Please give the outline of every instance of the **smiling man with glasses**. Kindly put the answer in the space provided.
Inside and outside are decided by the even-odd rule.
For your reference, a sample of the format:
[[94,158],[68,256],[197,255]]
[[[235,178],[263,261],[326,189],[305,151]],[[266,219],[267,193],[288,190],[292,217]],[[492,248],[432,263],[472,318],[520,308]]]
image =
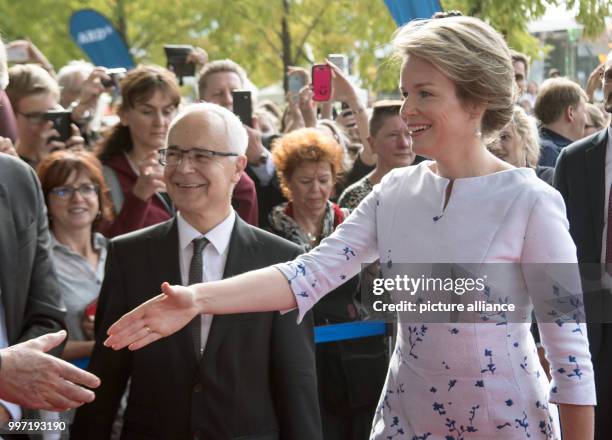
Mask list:
[[179,166],[185,156],[193,163],[199,165],[206,165],[218,157],[236,157],[240,154],[229,152],[224,152],[201,148],[180,149],[178,146],[171,146],[168,148],[158,150],[160,156],[159,161],[162,166]]
[[[123,436],[174,440],[186,438],[216,439],[239,438],[314,440],[322,438],[317,392],[312,320],[310,315],[297,327],[295,311],[285,315],[266,313],[222,316],[200,315],[184,330],[154,346],[148,351],[113,351],[97,341],[88,369],[100,375],[102,386],[95,401],[78,410],[71,438],[105,439],[109,437],[117,406],[127,381],[131,376],[130,395],[124,419]],[[178,211],[176,217],[164,223],[114,239],[109,247],[107,269],[99,303],[104,312],[98,328],[98,335],[105,334],[109,326],[132,307],[150,298],[166,280],[185,285],[197,282],[218,280],[289,259],[299,254],[301,249],[292,243],[249,225],[237,216],[231,204],[232,193],[246,166],[247,133],[238,118],[228,110],[216,104],[202,103],[187,107],[172,123],[169,129],[167,148],[159,150],[167,192]]]

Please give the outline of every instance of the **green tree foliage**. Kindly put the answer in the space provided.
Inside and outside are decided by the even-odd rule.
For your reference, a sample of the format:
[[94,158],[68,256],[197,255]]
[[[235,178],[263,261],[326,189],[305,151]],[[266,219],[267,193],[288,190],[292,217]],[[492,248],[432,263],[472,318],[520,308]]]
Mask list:
[[[396,90],[398,65],[381,56],[389,53],[388,44],[396,26],[382,0],[81,0],[32,0],[28,1],[0,0],[0,32],[6,40],[28,37],[43,51],[54,65],[61,66],[72,59],[87,58],[70,37],[68,27],[70,15],[79,9],[92,8],[107,16],[123,34],[137,62],[164,64],[163,43],[190,44],[204,48],[212,59],[231,58],[243,65],[258,87],[281,81],[287,65],[299,65],[308,67],[314,62],[321,62],[328,53],[346,53],[353,62],[353,71],[358,72],[363,86],[375,91]],[[540,17],[545,13],[547,3],[566,4],[571,9],[576,3],[579,8],[578,21],[585,25],[585,35],[595,35],[603,29],[603,21],[610,11],[610,0],[441,0],[445,9],[457,9],[468,15],[474,15],[484,19],[505,35],[511,46],[531,54],[537,52],[537,43],[526,31],[528,20]]]
[[[243,65],[257,85],[262,86],[282,80],[286,65],[310,66],[311,62],[321,62],[328,53],[347,53],[355,63],[365,86],[376,89],[395,88],[397,70],[383,60],[378,60],[376,56],[388,42],[396,26],[383,2],[376,4],[368,0],[210,0],[165,0],[152,2],[147,0],[37,0],[18,2],[11,0],[0,0],[0,30],[4,40],[28,37],[43,51],[54,65],[60,66],[72,59],[87,58],[70,38],[68,28],[69,18],[73,12],[83,8],[92,8],[107,16],[123,34],[137,62],[164,64],[163,43],[190,44],[204,48],[212,59],[231,58]],[[381,62],[385,65],[378,69]]]
[[478,17],[486,21],[504,35],[511,47],[534,56],[538,54],[539,42],[527,32],[527,25],[529,21],[537,19],[544,15],[549,5],[564,6],[570,11],[578,5],[578,13],[576,20],[584,26],[583,35],[589,37],[596,36],[605,29],[604,19],[610,14],[611,6],[611,0],[473,0],[442,0],[442,4],[445,10],[459,10],[464,14]]

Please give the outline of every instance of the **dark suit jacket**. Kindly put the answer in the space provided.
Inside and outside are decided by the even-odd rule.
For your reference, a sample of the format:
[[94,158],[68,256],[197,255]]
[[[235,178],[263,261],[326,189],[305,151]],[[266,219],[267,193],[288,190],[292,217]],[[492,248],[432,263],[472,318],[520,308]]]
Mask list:
[[[50,332],[55,332],[65,327],[63,323],[65,312],[50,254],[50,239],[44,198],[37,178],[32,168],[20,160],[4,154],[0,154],[0,295],[5,312],[5,321],[9,345],[13,345]],[[61,353],[61,346],[52,352],[55,354]]]
[[607,142],[607,128],[561,149],[555,170],[554,183],[564,198],[570,227],[570,233],[577,247],[577,253],[583,279],[589,281],[585,285],[585,302],[587,313],[589,342],[595,370],[598,405],[596,409],[596,439],[612,439],[612,377],[611,373],[612,369],[612,310],[609,293],[601,291],[599,287],[600,268],[601,258],[604,217],[605,182],[605,166]]
[[[72,432],[72,439],[107,439],[127,379],[131,376],[131,389],[124,419],[122,439],[160,439],[177,440],[191,438],[214,439],[321,439],[321,428],[317,395],[312,320],[308,319],[298,327],[295,311],[282,316],[277,312],[226,315],[214,317],[202,360],[197,362],[191,326],[135,352],[124,350],[116,352],[101,345],[106,329],[122,315],[158,293],[162,280],[179,285],[181,280],[178,256],[178,234],[176,219],[114,239],[109,246],[106,277],[102,289],[96,322],[101,323],[89,370],[101,378],[102,384],[96,392],[96,401],[78,410]],[[294,258],[301,251],[297,246],[247,224],[238,217],[231,238],[224,276],[228,277],[247,271]]]

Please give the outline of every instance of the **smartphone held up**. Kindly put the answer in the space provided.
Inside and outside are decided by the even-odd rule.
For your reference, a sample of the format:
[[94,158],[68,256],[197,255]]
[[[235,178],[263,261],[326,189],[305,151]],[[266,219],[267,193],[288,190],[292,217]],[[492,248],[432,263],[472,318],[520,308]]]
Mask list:
[[252,103],[251,92],[247,90],[232,90],[233,108],[233,113],[240,118],[241,122],[247,126],[252,127]]
[[331,99],[332,89],[332,80],[331,67],[326,64],[315,64],[312,68],[312,77],[313,99],[315,101],[328,101]]
[[30,56],[28,52],[28,48],[23,45],[9,45],[6,49],[6,53],[7,61],[13,63],[25,63],[30,60]]
[[300,73],[296,72],[289,75],[288,78],[288,91],[292,93],[299,93],[306,84],[306,77]]
[[329,54],[327,57],[328,60],[341,70],[344,74],[348,75],[349,73],[349,69],[348,56],[344,54]]

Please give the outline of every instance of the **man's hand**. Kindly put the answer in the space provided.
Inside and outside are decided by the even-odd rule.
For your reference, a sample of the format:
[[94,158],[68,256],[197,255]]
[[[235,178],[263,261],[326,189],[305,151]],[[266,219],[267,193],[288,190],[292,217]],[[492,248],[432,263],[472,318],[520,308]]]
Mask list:
[[49,334],[0,350],[1,359],[0,376],[0,398],[28,408],[55,411],[62,411],[80,406],[94,400],[95,394],[82,386],[93,388],[100,386],[100,381],[97,377],[53,356],[44,353],[60,344],[66,337],[67,333],[63,330],[56,333]]
[[41,133],[41,137],[45,145],[45,150],[49,153],[58,150],[70,149],[75,150],[85,150],[85,140],[80,134],[78,127],[74,124],[71,125],[72,136],[64,142],[51,138],[59,137],[58,131],[54,129],[52,121],[47,121],[46,125]]
[[83,137],[82,137],[78,128],[75,124],[71,124],[72,136],[66,140],[65,145],[65,149],[80,150],[85,150],[85,141]]
[[118,350],[127,346],[131,350],[137,350],[149,344],[174,333],[186,326],[194,317],[200,313],[195,301],[195,293],[193,286],[187,287],[177,285],[173,286],[165,282],[161,285],[163,293],[149,300],[123,316],[108,329],[108,337],[104,343],[105,346]]
[[203,66],[207,64],[209,58],[207,52],[202,48],[196,46],[192,52],[188,54],[186,60],[188,63],[192,63],[196,64],[198,70],[200,70]]
[[593,70],[589,76],[587,82],[585,90],[588,98],[589,102],[593,102],[593,97],[595,92],[602,87],[602,81],[603,75],[605,68],[605,64],[601,64]]
[[265,148],[262,142],[262,136],[257,116],[252,116],[252,128],[245,124],[244,127],[246,129],[248,136],[248,143],[246,153],[247,159],[249,163],[255,165],[259,165],[259,160],[264,152]]
[[95,67],[81,86],[81,90],[78,99],[78,105],[73,110],[72,115],[72,119],[77,122],[81,120],[85,115],[87,111],[93,111],[97,105],[100,95],[106,90],[102,82],[104,80],[108,80],[112,79],[106,74],[106,69],[102,67]]

